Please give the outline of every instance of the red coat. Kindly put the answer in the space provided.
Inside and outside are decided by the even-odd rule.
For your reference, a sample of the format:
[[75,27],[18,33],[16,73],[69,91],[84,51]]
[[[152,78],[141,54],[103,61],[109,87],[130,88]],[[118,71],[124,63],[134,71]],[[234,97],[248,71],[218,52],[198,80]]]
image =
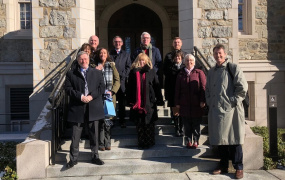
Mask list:
[[185,69],[181,70],[177,77],[176,83],[175,94],[175,105],[180,105],[180,116],[185,117],[197,118],[202,117],[203,113],[203,109],[201,108],[200,107],[200,102],[206,102],[205,98],[205,94],[206,78],[204,73],[202,70],[194,68],[191,72],[189,77],[186,72]]

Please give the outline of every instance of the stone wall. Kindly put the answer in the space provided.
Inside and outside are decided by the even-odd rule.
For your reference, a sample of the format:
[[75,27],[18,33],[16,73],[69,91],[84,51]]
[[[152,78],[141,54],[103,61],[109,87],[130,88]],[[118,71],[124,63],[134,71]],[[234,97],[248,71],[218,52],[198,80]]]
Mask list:
[[228,51],[228,58],[231,59],[232,57],[232,52],[229,48],[229,38],[232,38],[233,34],[233,21],[229,17],[228,10],[232,8],[232,0],[216,0],[218,1],[210,0],[198,0],[198,8],[202,9],[201,19],[198,20],[198,38],[201,38],[202,44],[202,48],[200,49],[204,55],[207,60],[212,64],[215,62],[212,55],[212,49],[217,43],[221,43],[225,45]]
[[[0,3],[0,62],[32,62],[32,40],[22,39],[5,39],[5,34],[7,30],[6,28],[7,24],[6,19],[6,5],[2,3],[4,2],[1,0]],[[10,33],[12,32],[7,32]]]
[[275,1],[269,0],[259,0],[260,5],[267,5],[267,21],[268,27],[267,25],[268,33],[268,59],[271,60],[285,60],[285,13],[284,8],[285,10],[285,5],[284,0],[273,0]]
[[280,0],[271,1],[267,0],[257,0],[257,5],[255,8],[255,30],[258,35],[258,38],[252,38],[240,39],[239,42],[240,59],[245,60],[285,60],[285,20],[284,22],[285,14],[284,10],[285,6],[284,1]]
[[[40,69],[44,69],[44,73],[45,77],[52,77],[57,73],[64,68],[65,64],[66,57],[72,52],[72,38],[76,38],[76,20],[72,16],[71,8],[76,6],[76,0],[39,0],[39,6],[43,8],[43,18],[39,22],[39,37],[44,39],[44,49],[40,50]],[[47,90],[50,91],[51,87]]]

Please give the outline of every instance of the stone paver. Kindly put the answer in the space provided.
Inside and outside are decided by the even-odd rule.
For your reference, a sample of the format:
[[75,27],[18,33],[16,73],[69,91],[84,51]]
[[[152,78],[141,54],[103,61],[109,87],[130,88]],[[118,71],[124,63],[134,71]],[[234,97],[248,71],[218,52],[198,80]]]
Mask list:
[[[201,172],[187,172],[187,174],[190,180],[228,180],[235,179],[234,173],[229,173],[221,175],[213,175],[209,173]],[[249,170],[245,171],[243,180],[281,180],[266,171],[262,170]]]
[[282,180],[285,180],[285,171],[284,167],[282,171],[281,169],[268,170],[268,172],[276,177],[277,177]]
[[[230,173],[222,175],[213,175],[209,173],[205,172],[184,172],[182,173],[175,173],[153,174],[144,174],[122,175],[110,175],[98,176],[76,177],[72,177],[52,178],[48,178],[45,180],[56,180],[54,179],[61,180],[91,180],[89,179],[96,180],[150,180],[230,180],[235,179],[234,174]],[[267,171],[263,170],[249,170],[245,171],[243,180],[285,180],[285,170],[281,170],[275,169],[276,170],[271,170]]]

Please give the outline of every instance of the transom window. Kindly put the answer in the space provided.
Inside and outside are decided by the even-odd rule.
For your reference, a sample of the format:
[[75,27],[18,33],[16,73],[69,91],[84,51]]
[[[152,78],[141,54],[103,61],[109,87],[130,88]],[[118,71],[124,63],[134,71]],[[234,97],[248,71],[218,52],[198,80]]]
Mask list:
[[19,3],[20,5],[20,28],[23,29],[32,29],[32,12],[31,3]]
[[239,0],[238,9],[238,27],[239,31],[243,31],[243,27],[244,27],[243,22],[244,16],[243,18],[244,14],[245,11],[244,10],[245,5],[244,4],[244,0]]

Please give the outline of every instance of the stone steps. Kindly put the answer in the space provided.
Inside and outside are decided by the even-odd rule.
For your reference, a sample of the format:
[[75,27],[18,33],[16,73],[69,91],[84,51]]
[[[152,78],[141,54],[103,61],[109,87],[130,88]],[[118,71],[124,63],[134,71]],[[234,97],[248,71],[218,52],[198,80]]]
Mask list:
[[218,165],[218,161],[215,159],[203,158],[181,157],[163,157],[161,158],[155,158],[133,159],[126,159],[122,160],[120,159],[108,160],[104,160],[105,164],[101,166],[95,165],[88,161],[80,162],[71,169],[66,170],[65,165],[66,162],[58,163],[55,165],[47,167],[47,178],[62,177],[86,176],[105,175],[113,175],[136,174],[141,174],[164,173],[178,172],[193,171],[210,171],[214,169]]
[[[107,159],[123,159],[121,160],[128,159],[139,159],[155,157],[180,157],[184,156],[193,157],[211,157],[213,156],[213,152],[208,145],[201,145],[196,149],[188,149],[184,146],[166,145],[156,145],[149,149],[141,150],[136,147],[114,147],[109,151],[99,151],[99,155],[100,159],[106,160]],[[69,160],[69,148],[65,148],[67,149],[63,149],[56,154],[56,161],[59,162],[68,162]],[[79,162],[80,161],[87,161],[91,159],[91,153],[90,148],[80,148]]]
[[[111,142],[111,146],[114,147],[133,147],[137,146],[137,136],[135,135],[118,135],[116,136],[112,136]],[[183,140],[184,141],[183,137],[176,137],[172,135],[156,135],[155,137],[155,141],[156,145],[178,145],[182,146],[184,144]],[[201,146],[202,145],[208,144],[208,136],[206,135],[202,135],[201,134],[199,142]],[[86,140],[82,139],[79,145],[80,148],[89,148],[89,140]],[[70,140],[63,140],[61,147],[63,149],[69,149],[71,142]]]

